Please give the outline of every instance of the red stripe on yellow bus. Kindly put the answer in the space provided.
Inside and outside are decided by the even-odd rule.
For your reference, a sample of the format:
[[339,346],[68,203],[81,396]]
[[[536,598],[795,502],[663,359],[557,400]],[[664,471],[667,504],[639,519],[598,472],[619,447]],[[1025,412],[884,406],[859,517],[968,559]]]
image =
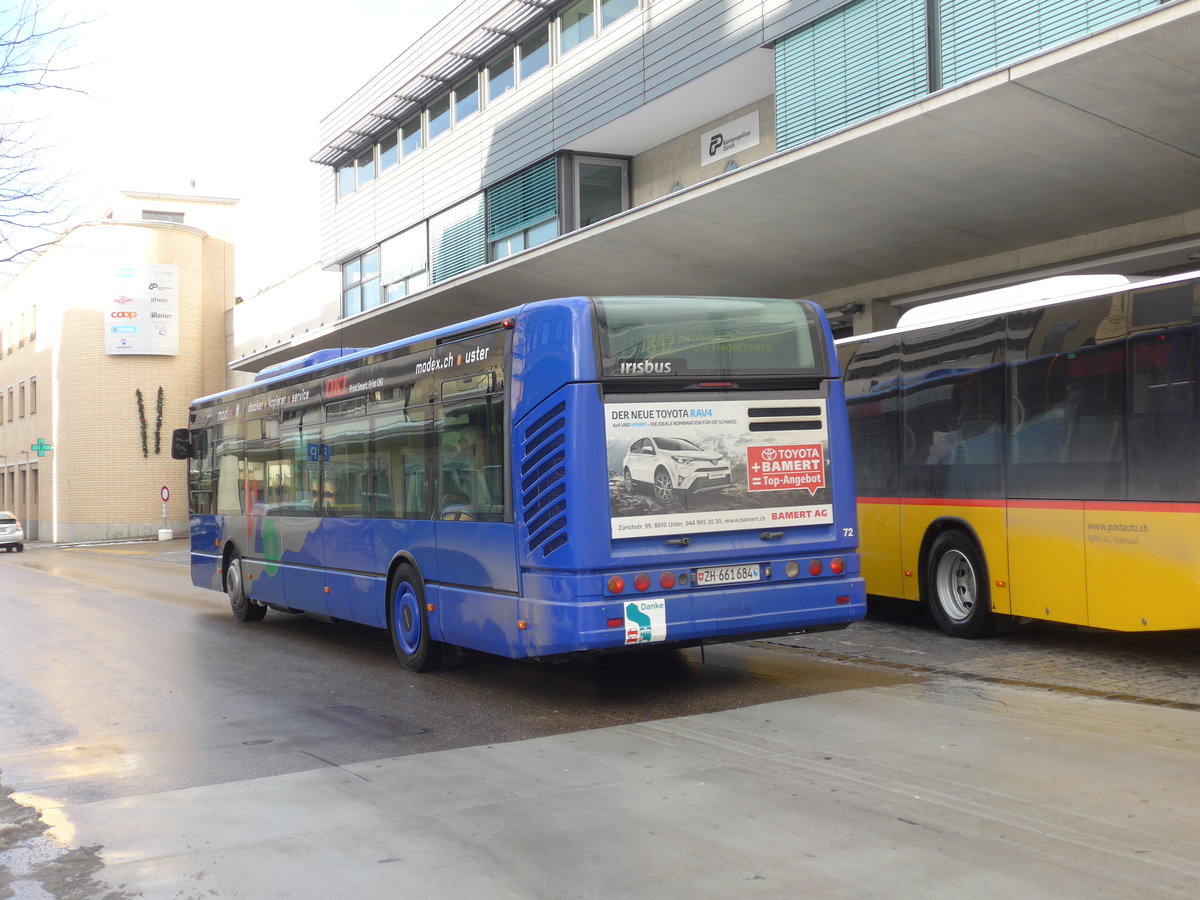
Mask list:
[[1200,503],[1175,502],[1126,501],[1039,500],[1025,499],[995,500],[942,498],[859,497],[857,503],[867,505],[938,506],[951,507],[1000,508],[1064,510],[1084,510],[1094,512],[1130,512],[1200,514]]

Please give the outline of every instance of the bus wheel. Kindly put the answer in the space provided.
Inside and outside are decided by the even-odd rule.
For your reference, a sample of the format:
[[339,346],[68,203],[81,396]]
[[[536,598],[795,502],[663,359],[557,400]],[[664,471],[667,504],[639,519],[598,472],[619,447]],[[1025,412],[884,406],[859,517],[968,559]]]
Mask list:
[[963,638],[974,638],[990,633],[994,628],[994,618],[991,611],[987,574],[982,555],[971,538],[956,530],[949,530],[941,533],[932,543],[926,560],[922,598],[926,603],[935,622],[942,631],[951,636]]
[[225,586],[231,609],[235,618],[241,622],[254,622],[261,621],[266,613],[266,607],[253,602],[245,593],[241,559],[235,552],[228,561],[225,567]]
[[664,468],[659,468],[654,472],[653,485],[653,493],[656,500],[663,505],[669,507],[673,506],[676,496],[669,472]]
[[409,670],[418,672],[430,667],[433,661],[432,647],[434,643],[430,638],[427,612],[422,585],[411,565],[403,564],[396,569],[391,582],[390,599],[388,610],[388,624],[396,655],[403,666]]

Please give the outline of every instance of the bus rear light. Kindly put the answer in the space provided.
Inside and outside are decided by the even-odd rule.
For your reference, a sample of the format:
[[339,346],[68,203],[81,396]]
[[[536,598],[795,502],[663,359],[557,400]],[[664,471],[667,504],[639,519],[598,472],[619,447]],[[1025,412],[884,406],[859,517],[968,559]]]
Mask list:
[[659,582],[660,586],[664,589],[670,589],[674,587],[676,583],[676,578],[673,572],[665,572],[660,575]]
[[527,630],[527,622],[524,620],[519,620],[516,622],[518,630]]
[[624,626],[624,619],[619,617],[607,619],[607,628],[620,628]]
[[800,573],[800,566],[798,562],[793,560],[788,562],[785,567],[785,572],[788,578],[796,578]]
[[837,596],[834,602],[838,605],[847,605],[851,603],[851,596]]
[[823,565],[819,559],[810,560],[808,567],[808,571],[811,576],[819,576],[823,571]]
[[681,572],[677,577],[677,581],[680,586],[687,585],[689,582],[689,574],[686,572]]
[[835,575],[842,575],[845,571],[845,562],[843,558],[839,557],[835,557],[830,562],[830,572]]
[[619,594],[623,592],[625,588],[625,584],[624,579],[620,576],[612,576],[608,581],[608,590],[614,594]]
[[710,388],[708,389],[717,388],[730,388],[734,386],[734,383],[729,381],[715,381],[713,382],[700,382],[696,385],[700,388]]
[[651,582],[649,576],[643,573],[639,573],[634,580],[634,586],[637,591],[643,592],[649,589]]

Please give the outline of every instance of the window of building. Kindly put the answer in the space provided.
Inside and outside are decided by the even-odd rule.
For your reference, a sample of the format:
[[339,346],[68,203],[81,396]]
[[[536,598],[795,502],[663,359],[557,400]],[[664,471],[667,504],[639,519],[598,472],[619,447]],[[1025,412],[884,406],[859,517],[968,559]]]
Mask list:
[[524,249],[536,246],[557,236],[559,232],[557,185],[557,160],[551,157],[487,190],[488,243],[491,259],[498,260]]
[[425,223],[421,224],[383,242],[380,249],[382,278],[385,302],[391,302],[413,294],[427,287],[429,283],[427,230]]
[[511,48],[489,63],[486,70],[487,92],[487,97],[490,102],[515,86],[515,77],[513,61],[513,51]]
[[429,219],[429,246],[432,283],[437,284],[484,264],[487,260],[487,234],[484,223],[484,194],[478,194]]
[[394,132],[381,139],[379,146],[379,170],[381,174],[399,162],[399,155],[398,134]]
[[338,199],[342,199],[355,191],[356,183],[356,177],[355,164],[352,162],[348,164],[340,167],[336,171]]
[[18,418],[24,418],[26,413],[26,389],[24,381],[18,384]]
[[151,210],[142,210],[141,217],[143,221],[158,221],[179,224],[184,224],[184,213],[180,212],[175,212]]
[[348,317],[379,305],[381,301],[380,280],[380,251],[376,249],[343,263],[343,316]]
[[639,4],[638,0],[601,0],[600,17],[600,28],[605,28],[612,24],[625,15],[637,9]]
[[435,99],[428,107],[428,138],[431,142],[449,129],[451,124],[451,98],[449,92]]
[[454,90],[454,120],[456,124],[463,121],[478,111],[480,107],[479,80],[478,72],[472,74],[467,78],[455,85]]
[[402,124],[400,133],[402,155],[407,156],[422,147],[422,137],[421,118],[418,114]]
[[566,9],[560,18],[560,51],[565,54],[580,44],[594,36],[595,25],[594,6],[595,0],[579,0]]
[[628,161],[624,159],[597,157],[575,157],[575,200],[576,218],[575,227],[585,227],[629,209]]
[[29,383],[29,411],[31,415],[37,413],[37,385],[36,376],[31,376]]
[[14,389],[10,386],[7,390],[8,409],[7,420],[9,422],[13,421],[14,401]]
[[375,166],[375,148],[372,146],[358,156],[356,163],[356,185],[360,187],[374,179],[376,171]]
[[550,59],[549,25],[542,25],[518,44],[518,54],[520,62],[520,78],[524,80],[529,78],[537,72],[549,65]]

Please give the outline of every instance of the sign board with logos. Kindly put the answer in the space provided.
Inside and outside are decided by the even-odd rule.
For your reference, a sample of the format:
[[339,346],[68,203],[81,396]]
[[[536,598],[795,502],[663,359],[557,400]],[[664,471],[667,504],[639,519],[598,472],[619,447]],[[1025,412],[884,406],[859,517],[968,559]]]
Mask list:
[[700,163],[702,167],[714,163],[731,156],[738,152],[757,146],[760,142],[759,113],[756,111],[726,123],[716,129],[701,134]]
[[119,268],[114,277],[111,296],[103,307],[105,326],[105,350],[108,355],[177,355],[179,351],[179,266],[166,264],[144,264]]

